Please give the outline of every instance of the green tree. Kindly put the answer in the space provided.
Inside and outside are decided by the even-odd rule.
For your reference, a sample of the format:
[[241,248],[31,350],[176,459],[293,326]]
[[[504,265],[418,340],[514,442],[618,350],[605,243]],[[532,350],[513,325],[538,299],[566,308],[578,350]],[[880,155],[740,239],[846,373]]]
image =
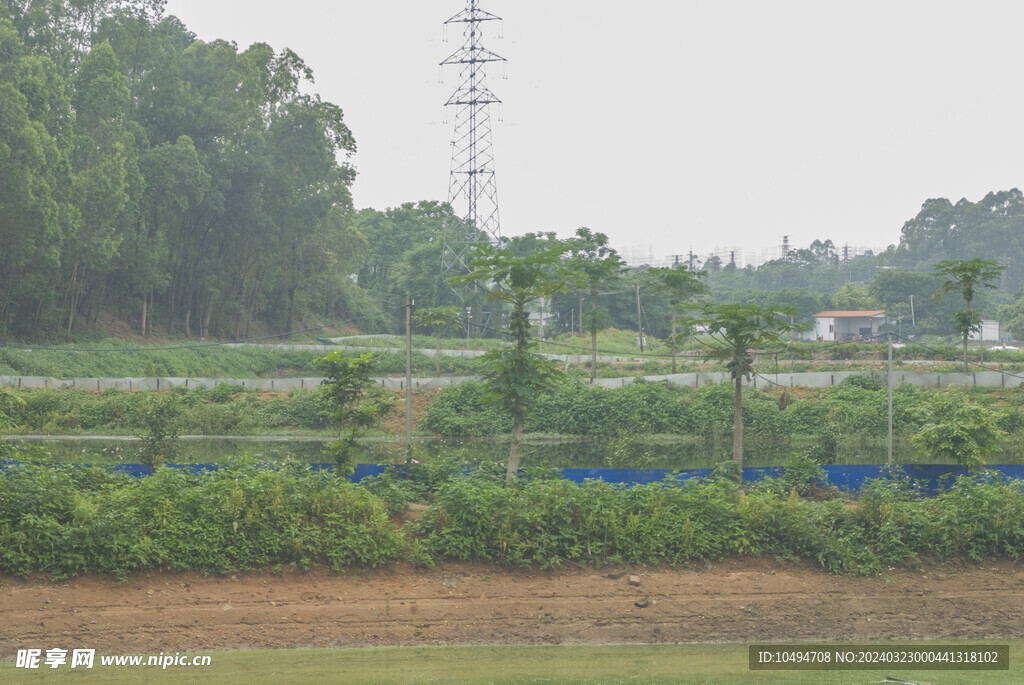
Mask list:
[[519,464],[519,450],[525,411],[540,392],[551,387],[562,374],[555,363],[532,351],[536,344],[530,339],[529,305],[554,293],[567,291],[572,282],[578,282],[580,275],[567,265],[562,258],[571,245],[557,242],[546,249],[524,256],[516,256],[511,250],[484,244],[472,247],[468,264],[471,273],[450,279],[455,284],[476,283],[489,288],[484,297],[511,305],[509,329],[514,341],[513,347],[489,351],[483,358],[487,371],[484,375],[488,386],[486,398],[511,415],[513,424],[506,480],[510,483],[517,475]]
[[[934,319],[939,313],[938,306],[932,298],[937,286],[935,275],[899,269],[879,269],[868,286],[870,295],[884,308],[890,317],[902,317],[905,331],[912,322],[920,327],[920,322]],[[913,311],[910,305],[913,298]]]
[[962,392],[952,391],[946,393],[934,393],[928,404],[916,412],[924,424],[911,439],[912,443],[918,446],[927,457],[939,462],[954,462],[964,467],[972,474],[984,466],[986,457],[991,454],[1005,433],[997,426],[998,416],[996,412],[970,401]]
[[[417,203],[407,203],[381,211],[365,208],[355,214],[356,227],[367,239],[369,248],[358,272],[358,282],[373,298],[382,312],[395,309],[411,297],[424,306],[437,306],[456,303],[451,301],[452,292],[441,271],[444,226],[453,227],[460,223],[446,203],[424,201]],[[376,321],[380,329],[397,333],[404,326],[398,316],[384,316]],[[468,301],[463,306],[475,306],[478,302]]]
[[140,158],[140,168],[146,180],[141,206],[142,218],[137,231],[127,237],[119,252],[121,267],[120,281],[125,291],[140,299],[140,332],[146,336],[151,327],[151,310],[154,300],[154,292],[167,286],[170,279],[169,267],[172,260],[170,246],[173,239],[194,216],[211,184],[211,178],[200,162],[192,140],[182,135],[175,143],[162,143],[147,150]]
[[1000,305],[998,309],[998,319],[1013,336],[1014,340],[1019,340],[1024,339],[1024,288],[1020,288],[1016,294],[1016,298],[1015,303]]
[[899,245],[893,254],[894,265],[926,272],[939,260],[960,260],[979,255],[999,255],[1008,266],[1001,287],[1012,292],[1024,281],[1024,193],[1015,188],[1007,191],[990,192],[977,202],[962,199],[954,204],[943,198],[926,200],[918,214],[904,224]]
[[591,352],[590,383],[595,381],[597,365],[597,334],[602,318],[597,305],[598,292],[601,287],[613,284],[624,270],[625,264],[614,249],[609,247],[607,235],[600,233],[594,233],[582,226],[576,232],[574,237],[568,240],[571,267],[581,275],[582,284],[591,296],[591,310],[585,324],[591,335]]
[[783,335],[791,331],[806,328],[800,324],[792,324],[780,317],[789,317],[799,314],[798,310],[788,307],[767,309],[756,305],[742,304],[707,304],[702,307],[700,315],[686,320],[687,327],[695,326],[708,333],[704,341],[709,358],[723,360],[734,383],[733,454],[738,479],[742,481],[743,451],[742,382],[744,378],[749,380],[753,373],[753,352],[759,347],[780,342]]
[[440,334],[443,329],[459,322],[459,308],[455,306],[442,306],[438,307],[418,308],[413,315],[413,321],[416,325],[433,327],[435,339],[435,372],[440,377],[440,361],[441,357],[440,346]]
[[835,309],[840,310],[872,310],[877,308],[878,303],[872,296],[868,285],[849,283],[845,284],[834,293],[832,298]]
[[337,462],[339,476],[351,474],[350,460],[358,444],[358,439],[388,413],[393,405],[391,395],[370,392],[375,386],[371,374],[375,366],[372,352],[356,358],[344,357],[338,349],[312,361],[316,365],[324,368],[325,376],[322,382],[322,390],[330,404],[330,413],[339,431],[339,439],[329,445],[329,452]]
[[138,168],[138,142],[124,121],[130,98],[126,79],[119,70],[117,57],[108,43],[100,43],[84,56],[74,78],[71,102],[75,110],[74,143],[71,158],[73,176],[72,199],[82,218],[78,229],[66,238],[62,263],[65,272],[66,336],[70,339],[75,320],[87,298],[101,295],[107,268],[116,254],[129,224],[135,219],[144,182]]
[[688,302],[695,296],[707,292],[707,286],[701,279],[707,276],[707,271],[692,271],[684,264],[678,264],[673,267],[652,269],[648,273],[655,279],[656,287],[660,290],[668,294],[672,314],[671,327],[671,340],[672,374],[677,373],[677,356],[678,334],[677,325],[680,313]]
[[180,448],[179,427],[182,406],[175,395],[148,395],[140,407],[140,419],[146,431],[138,435],[141,444],[137,454],[141,462],[153,466],[160,466],[176,456]]
[[357,310],[362,310],[363,304],[355,302],[363,294],[350,277],[356,274],[369,249],[368,241],[355,227],[353,213],[343,206],[331,208],[305,246],[303,262],[309,273],[303,292],[308,303],[308,308],[329,320],[350,316]]
[[[355,174],[344,158],[356,148],[339,108],[310,92],[311,72],[296,53],[259,43],[242,50],[228,41],[201,42],[172,16],[161,20],[163,0],[0,0],[0,259],[0,333],[19,335],[54,335],[62,323],[67,332],[107,311],[133,320],[134,327],[150,333],[155,314],[169,329],[208,337],[212,331],[248,336],[250,327],[275,326],[290,328],[297,317],[333,315],[339,308],[367,310],[372,300],[346,278],[360,268],[371,246],[355,231],[348,189]],[[405,248],[431,240],[419,235],[402,243]]]
[[54,300],[53,293],[60,267],[60,251],[64,236],[75,223],[76,215],[67,198],[66,152],[47,127],[47,122],[57,126],[69,111],[59,79],[50,60],[26,55],[20,37],[8,21],[0,19],[0,334],[35,332],[38,317]]
[[953,313],[954,329],[963,337],[963,373],[968,373],[967,345],[970,334],[980,329],[981,320],[980,314],[972,309],[972,302],[981,288],[994,288],[993,280],[997,278],[1006,267],[999,264],[997,260],[985,260],[977,258],[970,260],[942,261],[933,266],[934,274],[945,280],[933,296],[939,302],[943,293],[956,292],[961,295],[967,308]]

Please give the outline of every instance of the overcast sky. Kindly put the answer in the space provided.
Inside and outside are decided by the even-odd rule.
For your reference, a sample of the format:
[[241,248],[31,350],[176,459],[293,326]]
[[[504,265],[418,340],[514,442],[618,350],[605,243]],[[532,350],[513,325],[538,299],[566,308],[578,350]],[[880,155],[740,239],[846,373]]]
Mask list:
[[[504,18],[502,36],[489,24],[484,45],[509,60],[488,70],[488,85],[504,103],[493,133],[502,231],[506,236],[541,230],[569,236],[579,225],[606,233],[621,253],[648,244],[655,256],[737,246],[745,253],[779,245],[784,234],[796,248],[818,239],[878,248],[898,242],[900,229],[928,197],[979,200],[989,191],[1021,186],[1024,174],[1023,2],[763,0],[667,1],[636,4],[574,0],[482,0],[481,7]],[[458,83],[454,71],[438,84],[439,63],[459,46],[454,32],[442,43],[442,22],[466,6],[459,0],[248,0],[169,0],[166,7],[203,40],[228,39],[243,48],[256,41],[296,51],[315,72],[315,91],[342,108],[359,146],[351,161],[360,173],[353,189],[356,206],[382,209],[409,201],[447,198],[451,134],[441,106]]]

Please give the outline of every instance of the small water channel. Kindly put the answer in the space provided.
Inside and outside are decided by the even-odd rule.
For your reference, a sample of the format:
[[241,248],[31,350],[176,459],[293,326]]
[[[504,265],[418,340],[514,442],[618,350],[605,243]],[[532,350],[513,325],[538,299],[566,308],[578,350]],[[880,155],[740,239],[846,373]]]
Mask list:
[[[732,458],[731,435],[712,438],[693,436],[660,436],[611,439],[570,436],[525,436],[521,451],[522,467],[543,466],[565,468],[647,468],[670,469],[708,468]],[[219,463],[240,455],[251,455],[271,462],[290,458],[305,462],[331,461],[324,453],[328,441],[320,437],[282,436],[222,437],[181,437],[175,463]],[[46,459],[66,463],[137,463],[139,442],[133,437],[96,436],[54,437],[49,436],[11,436],[9,442],[42,450]],[[505,461],[509,448],[508,437],[452,439],[424,438],[415,440],[412,457],[424,462],[440,454],[476,461]],[[746,449],[745,465],[750,467],[783,465],[791,455],[806,452],[813,446],[812,437],[754,441]],[[885,438],[851,438],[840,446],[838,464],[880,464],[886,461]],[[363,441],[363,452],[357,459],[363,463],[388,463],[404,461],[406,452],[404,441],[375,439]],[[899,439],[894,450],[897,463],[921,463],[925,461],[905,439]],[[991,463],[1020,463],[1019,455],[1000,454],[993,457]]]

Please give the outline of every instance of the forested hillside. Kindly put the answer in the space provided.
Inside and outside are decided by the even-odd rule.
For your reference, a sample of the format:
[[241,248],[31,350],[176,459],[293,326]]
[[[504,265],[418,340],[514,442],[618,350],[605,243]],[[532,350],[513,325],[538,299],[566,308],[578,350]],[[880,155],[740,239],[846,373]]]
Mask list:
[[54,338],[92,321],[107,309],[142,333],[158,328],[176,335],[246,335],[258,324],[291,330],[299,316],[342,317],[359,306],[360,290],[345,277],[359,270],[370,248],[355,228],[349,189],[355,173],[344,160],[356,145],[339,108],[302,88],[314,77],[298,54],[259,43],[242,50],[226,41],[202,42],[174,17],[162,17],[159,0],[7,2],[0,6],[0,335]]
[[[324,101],[312,90],[313,74],[299,55],[284,47],[199,41],[177,18],[163,16],[163,0],[0,0],[0,340],[63,341],[115,320],[136,335],[236,339],[358,318],[360,331],[394,333],[403,330],[402,306],[410,295],[420,307],[453,303],[440,274],[442,225],[456,220],[447,204],[433,200],[354,212],[350,189],[355,173],[348,161],[357,144],[338,104]],[[943,259],[997,259],[1006,267],[996,288],[981,294],[975,305],[988,319],[999,315],[1015,334],[1024,337],[1024,303],[1018,290],[1024,280],[1024,194],[1016,189],[991,193],[978,202],[928,199],[886,251],[846,259],[838,243],[822,238],[756,268],[739,268],[716,257],[690,264],[707,272],[705,299],[797,308],[804,319],[820,309],[884,309],[899,318],[902,332],[950,335],[949,315],[962,305],[954,298],[932,299],[938,287],[930,267]],[[648,335],[667,336],[672,318],[670,296],[640,269],[626,271],[592,289],[559,294],[546,303],[546,332],[577,330],[596,296],[599,326],[636,330],[638,315]],[[554,234],[528,233],[505,241],[518,255],[543,248]],[[496,319],[493,302],[471,304],[473,326]]]

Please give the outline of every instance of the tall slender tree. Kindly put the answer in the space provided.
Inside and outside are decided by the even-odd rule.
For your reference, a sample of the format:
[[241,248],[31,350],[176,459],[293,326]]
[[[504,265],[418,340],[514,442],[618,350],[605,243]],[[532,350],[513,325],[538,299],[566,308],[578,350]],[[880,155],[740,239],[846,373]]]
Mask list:
[[530,339],[529,305],[559,292],[564,292],[581,277],[562,259],[570,245],[555,240],[553,245],[544,250],[521,257],[516,256],[511,250],[484,244],[472,247],[468,264],[471,273],[450,279],[454,283],[476,283],[489,289],[484,297],[510,305],[509,329],[514,341],[514,346],[490,351],[483,357],[487,370],[485,377],[489,387],[487,398],[511,415],[513,425],[506,479],[510,483],[517,475],[520,457],[519,453],[524,417],[530,403],[542,390],[550,387],[562,374],[556,363],[533,351],[537,344]]
[[568,242],[571,267],[582,276],[583,287],[589,292],[591,300],[591,310],[585,324],[591,335],[591,352],[590,383],[594,382],[596,376],[597,360],[597,334],[602,318],[597,305],[597,299],[600,288],[613,285],[625,269],[625,263],[614,249],[608,246],[608,237],[602,233],[594,233],[582,226]]
[[459,308],[455,306],[440,306],[434,307],[418,308],[413,315],[413,321],[416,325],[433,327],[435,339],[435,372],[440,377],[440,361],[441,357],[440,346],[440,335],[443,328],[460,323]]
[[686,264],[678,264],[673,267],[652,269],[648,272],[654,280],[656,288],[668,294],[672,314],[671,329],[671,369],[673,374],[677,373],[678,321],[681,312],[694,296],[707,292],[708,286],[701,280],[707,276],[707,271],[691,271]]
[[994,282],[1006,267],[999,264],[997,260],[985,260],[977,258],[970,260],[959,260],[941,261],[933,267],[934,274],[945,280],[933,296],[939,302],[943,293],[956,292],[962,296],[966,305],[965,309],[956,312],[952,315],[954,328],[962,337],[963,345],[963,373],[968,373],[967,345],[970,334],[979,330],[981,322],[980,314],[972,309],[972,303],[980,288],[995,288]]
[[806,327],[799,324],[791,324],[784,318],[799,314],[798,310],[788,307],[767,309],[757,305],[741,304],[707,304],[702,307],[700,315],[685,320],[687,327],[695,326],[707,333],[703,340],[709,357],[724,361],[734,385],[733,455],[738,480],[742,480],[743,454],[742,383],[753,376],[753,353],[758,347],[780,342],[785,333]]

